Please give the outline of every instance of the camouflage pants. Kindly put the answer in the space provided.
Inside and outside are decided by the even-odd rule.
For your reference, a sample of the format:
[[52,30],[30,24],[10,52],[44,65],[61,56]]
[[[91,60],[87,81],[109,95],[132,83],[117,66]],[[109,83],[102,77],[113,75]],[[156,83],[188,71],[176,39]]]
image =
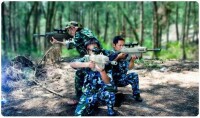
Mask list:
[[138,94],[139,92],[140,94],[139,85],[139,81],[138,74],[136,73],[130,73],[125,76],[117,77],[112,77],[115,78],[121,78],[114,83],[116,83],[118,87],[122,87],[126,86],[130,84],[132,86],[133,94],[134,95]]
[[95,109],[95,106],[99,104],[96,103],[101,100],[101,101],[105,101],[108,109],[108,115],[113,114],[114,114],[113,105],[114,107],[115,99],[115,94],[114,92],[104,91],[99,91],[99,92],[89,95],[87,95],[83,94],[80,99],[75,111],[75,116],[84,116],[91,115]]
[[84,82],[84,78],[86,74],[86,71],[84,69],[80,69],[76,71],[75,76],[75,85],[76,99],[79,100],[82,94],[82,87]]

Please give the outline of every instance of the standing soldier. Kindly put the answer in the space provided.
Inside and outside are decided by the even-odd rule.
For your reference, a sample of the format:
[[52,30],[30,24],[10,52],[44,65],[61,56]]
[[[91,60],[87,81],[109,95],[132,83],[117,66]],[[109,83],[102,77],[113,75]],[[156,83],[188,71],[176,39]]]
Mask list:
[[[90,41],[88,40],[93,39],[100,43],[94,34],[87,28],[83,28],[83,27],[80,23],[73,21],[69,21],[71,22],[68,22],[65,28],[65,29],[69,35],[73,36],[73,37],[72,41],[61,42],[56,40],[56,39],[52,37],[53,40],[51,42],[52,44],[56,43],[66,45],[69,50],[69,47],[75,47],[76,49],[79,53],[81,57],[82,57],[87,54],[87,50],[85,48],[85,42]],[[76,96],[76,100],[68,101],[68,104],[72,105],[76,105],[77,104],[79,99],[82,94],[82,89],[81,91],[83,84],[83,79],[86,73],[83,69],[77,69],[76,73],[75,74],[75,86]],[[72,44],[74,46],[68,46]],[[101,49],[101,44],[100,47]],[[74,43],[71,43],[72,42]]]

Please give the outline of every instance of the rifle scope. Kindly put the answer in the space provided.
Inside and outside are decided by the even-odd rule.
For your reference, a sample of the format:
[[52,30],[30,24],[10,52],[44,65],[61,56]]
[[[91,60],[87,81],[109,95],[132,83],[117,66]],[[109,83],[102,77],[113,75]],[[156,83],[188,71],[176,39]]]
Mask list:
[[125,47],[133,47],[138,45],[138,43],[127,43],[129,44],[124,44]]

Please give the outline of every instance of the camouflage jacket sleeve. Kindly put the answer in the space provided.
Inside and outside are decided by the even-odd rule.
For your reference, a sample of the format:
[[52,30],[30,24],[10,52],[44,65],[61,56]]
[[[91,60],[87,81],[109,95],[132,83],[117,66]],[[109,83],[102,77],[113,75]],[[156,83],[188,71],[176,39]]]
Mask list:
[[87,52],[84,46],[86,44],[84,43],[91,39],[96,39],[98,41],[96,37],[89,29],[85,28],[83,29],[82,29],[79,31],[77,31],[74,37],[74,41],[76,46],[77,51],[83,56],[83,55],[87,54]]
[[85,57],[81,57],[83,58],[75,59],[71,62],[85,62]]

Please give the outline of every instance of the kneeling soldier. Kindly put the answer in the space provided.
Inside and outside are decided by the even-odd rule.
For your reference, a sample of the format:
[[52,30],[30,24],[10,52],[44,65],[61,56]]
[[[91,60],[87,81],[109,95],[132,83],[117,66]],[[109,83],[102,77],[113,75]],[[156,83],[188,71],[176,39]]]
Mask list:
[[[109,70],[103,69],[93,62],[92,61],[86,62],[85,61],[84,57],[75,62],[71,62],[70,65],[73,68],[81,68],[86,69],[84,70],[88,72],[86,74],[84,77],[84,83],[82,89],[82,95],[79,100],[79,102],[76,108],[75,113],[76,116],[90,115],[93,113],[94,109],[94,108],[97,104],[98,101],[105,101],[108,109],[108,115],[112,116],[115,115],[113,108],[115,100],[115,87],[113,86],[111,70]],[[89,40],[85,45],[89,55],[93,54],[92,49],[97,48],[99,48],[98,42],[97,42],[94,40]],[[95,68],[95,72],[94,70]]]

